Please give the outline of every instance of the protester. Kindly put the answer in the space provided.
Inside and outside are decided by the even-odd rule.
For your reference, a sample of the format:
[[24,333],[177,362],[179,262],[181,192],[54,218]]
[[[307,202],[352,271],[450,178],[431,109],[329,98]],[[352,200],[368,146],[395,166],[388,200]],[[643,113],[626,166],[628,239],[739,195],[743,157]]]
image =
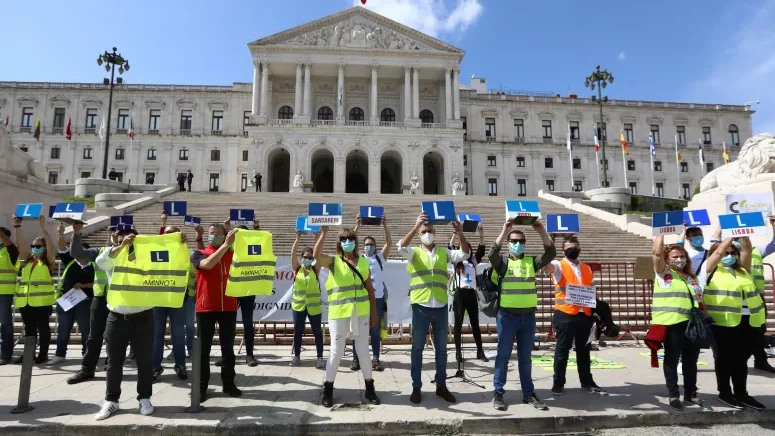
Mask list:
[[[513,349],[513,345],[516,339],[519,377],[522,393],[523,403],[532,405],[536,408],[543,410],[546,406],[535,393],[532,378],[532,365],[531,354],[536,331],[536,318],[535,314],[538,302],[535,273],[551,263],[556,255],[556,250],[553,242],[540,222],[534,221],[533,227],[542,239],[544,251],[540,258],[525,256],[526,236],[522,231],[513,229],[513,222],[509,220],[504,223],[502,231],[491,248],[488,257],[492,270],[491,280],[495,283],[500,283],[501,289],[497,319],[498,343],[494,377],[493,407],[498,410],[507,410],[507,405],[504,398],[508,367]],[[506,239],[508,243],[508,257],[504,262],[500,251]]]
[[[480,225],[478,230],[480,242],[475,253],[470,243],[467,245],[470,255],[468,259],[454,265],[454,273],[450,281],[450,289],[453,294],[454,327],[453,332],[455,344],[457,362],[463,362],[462,349],[462,325],[466,313],[468,314],[471,328],[477,349],[477,359],[483,362],[489,361],[485,354],[483,347],[479,322],[479,314],[476,290],[477,265],[481,262],[485,254],[484,235],[484,228]],[[457,235],[453,233],[448,247],[450,250],[455,248],[453,244]]]
[[700,273],[702,265],[707,258],[708,254],[707,248],[710,246],[705,239],[701,227],[691,226],[686,222],[684,222],[684,230],[675,243],[675,245],[683,246],[688,256],[687,260],[691,263],[694,275],[696,276]]
[[[461,249],[451,250],[444,248],[438,250],[434,240],[435,228],[429,221],[427,216],[424,212],[419,215],[413,228],[398,244],[398,251],[408,262],[410,304],[412,305],[412,333],[411,374],[413,390],[409,400],[415,404],[421,403],[422,371],[422,357],[429,328],[432,324],[436,366],[435,382],[436,386],[436,395],[451,403],[455,403],[456,399],[449,391],[446,385],[447,341],[448,330],[447,287],[448,276],[447,271],[448,263],[456,264],[465,260],[470,256],[468,243],[463,233],[461,223],[454,221],[452,226],[460,241]],[[421,247],[410,247],[413,237],[419,233],[421,237]]]
[[262,175],[258,172],[255,170],[253,170],[253,174],[252,179],[253,177],[253,183],[256,189],[256,192],[261,192],[262,190]]
[[153,173],[150,173],[146,174],[146,184],[151,185],[153,185],[155,180],[155,176]]
[[[326,284],[329,308],[328,317],[332,345],[329,354],[326,370],[322,404],[327,407],[333,406],[333,386],[340,361],[344,352],[348,334],[353,337],[355,349],[359,350],[361,355],[367,355],[369,329],[376,326],[375,292],[370,277],[369,262],[363,257],[357,255],[357,234],[351,229],[344,228],[340,232],[336,247],[336,256],[323,255],[323,249],[328,230],[328,226],[323,226],[313,252],[317,265],[321,268],[327,268],[329,272]],[[365,365],[361,367],[365,384],[365,397],[372,405],[380,404],[380,400],[376,394],[371,366]]]
[[193,179],[194,177],[192,171],[189,169],[187,172],[186,178],[188,187],[188,192],[191,192],[191,188]]
[[324,343],[321,322],[322,317],[321,294],[319,281],[320,273],[320,267],[314,264],[314,256],[312,247],[305,247],[301,252],[301,262],[297,259],[298,247],[302,233],[297,230],[295,239],[291,249],[291,256],[292,268],[295,274],[292,299],[292,314],[294,325],[293,357],[290,366],[300,366],[300,354],[306,319],[309,318],[310,327],[314,336],[317,354],[316,369],[325,369],[326,361],[323,357]]
[[4,227],[0,227],[0,241],[2,244],[0,247],[0,366],[11,363],[14,344],[14,336],[13,313],[12,307],[17,284],[16,283],[17,272],[16,264],[19,258],[19,251],[17,247],[11,239],[11,231]]
[[186,175],[184,174],[178,174],[177,178],[177,182],[179,187],[179,191],[185,191]]
[[[255,302],[256,296],[251,295],[237,298],[238,304],[242,317],[243,331],[243,335],[246,352],[246,364],[250,367],[258,366],[258,362],[254,355],[255,334],[254,315]],[[253,230],[260,230],[260,221],[254,213]],[[230,226],[228,221],[224,223],[228,232]],[[247,230],[247,226],[240,226],[240,228]]]

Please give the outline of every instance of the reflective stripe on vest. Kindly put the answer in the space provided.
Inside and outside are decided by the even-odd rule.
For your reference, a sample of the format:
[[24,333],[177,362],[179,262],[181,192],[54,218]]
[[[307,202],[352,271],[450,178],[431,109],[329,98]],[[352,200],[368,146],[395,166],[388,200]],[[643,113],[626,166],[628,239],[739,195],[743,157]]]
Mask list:
[[[565,284],[578,284],[586,286],[592,285],[593,275],[589,266],[584,263],[579,264],[582,276],[580,281],[576,275],[568,260],[563,259],[560,261],[562,276],[560,282],[555,284],[555,309],[570,315],[576,315],[583,310],[586,315],[591,316],[591,308],[583,307],[577,305],[569,304],[565,301]],[[551,279],[554,280],[554,274]]]
[[756,289],[761,292],[764,290],[765,284],[763,265],[763,258],[761,253],[758,249],[754,248],[752,252],[752,261],[751,266],[752,270],[751,273]]
[[180,239],[180,233],[161,235],[137,235],[133,241],[134,251],[134,261],[129,260],[129,249],[123,249],[116,258],[107,295],[107,302],[110,306],[145,307],[160,307],[181,308],[186,292],[190,263],[187,246]]
[[272,250],[272,234],[268,232],[259,230],[239,230],[236,234],[233,247],[234,251],[233,257],[229,272],[225,295],[232,297],[241,297],[259,295],[271,295],[273,286],[276,264],[276,258]]
[[753,278],[749,273],[743,270],[733,270],[734,274],[721,265],[715,271],[711,280],[704,290],[703,303],[709,316],[713,318],[716,325],[723,327],[734,327],[740,324],[742,319],[743,303],[743,295],[745,295],[750,314],[749,319],[749,324],[754,327],[758,327],[764,324],[766,315],[763,301],[756,289]]
[[[654,280],[652,302],[652,325],[673,325],[681,322],[688,321],[692,306],[692,300],[688,293],[693,291],[690,284],[686,281],[675,270],[670,270],[669,274],[672,276],[670,287],[666,288],[661,287],[656,279]],[[695,298],[694,306],[699,307]]]
[[[360,277],[354,273],[342,257],[337,256],[332,258],[333,265],[329,272],[326,284],[329,308],[328,319],[343,319],[351,317],[354,308],[358,317],[369,315],[370,311],[370,305],[368,293]],[[364,279],[368,280],[370,269],[369,263],[364,257],[360,256],[355,267]]]
[[294,281],[292,300],[292,310],[299,312],[307,311],[309,315],[318,315],[322,313],[321,298],[318,280],[316,275],[314,269],[310,268],[306,277],[302,268],[297,271]]
[[7,247],[0,247],[0,295],[14,295],[17,285],[17,270],[11,260]]
[[[56,301],[56,289],[49,269],[41,262],[34,261],[26,263],[22,270],[21,279],[16,291],[14,302],[16,309],[27,306],[34,307],[41,307],[52,306]],[[37,262],[37,266],[33,267]]]
[[429,252],[422,248],[417,248],[413,249],[414,253],[412,260],[407,264],[407,271],[409,276],[410,304],[421,304],[429,302],[432,296],[437,301],[444,304],[448,303],[447,287],[449,274],[447,269],[448,259],[446,249],[438,247],[436,249],[435,262],[431,263],[431,256]]
[[[506,266],[507,270],[501,282],[500,308],[537,308],[537,294],[535,276],[534,261],[533,257],[526,257],[519,259],[514,259],[508,258]],[[491,276],[492,283],[497,283],[498,276],[498,272],[493,269]]]

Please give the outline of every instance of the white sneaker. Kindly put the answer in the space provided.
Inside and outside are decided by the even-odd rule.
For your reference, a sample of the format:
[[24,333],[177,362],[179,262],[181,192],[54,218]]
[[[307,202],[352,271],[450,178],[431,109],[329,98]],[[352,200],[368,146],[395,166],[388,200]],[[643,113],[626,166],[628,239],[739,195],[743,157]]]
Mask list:
[[150,399],[142,399],[140,400],[139,401],[139,406],[141,415],[147,416],[153,413],[154,412],[154,408],[152,404],[151,403]]
[[301,362],[299,357],[294,356],[291,361],[290,364],[290,366],[294,367],[299,366]]
[[316,368],[317,369],[325,369],[326,367],[327,361],[323,357],[319,357],[318,359],[317,357]]
[[63,363],[67,360],[65,359],[67,358],[59,356],[55,356],[47,363],[50,365],[58,365]]
[[119,410],[119,403],[109,401],[105,401],[100,411],[96,414],[94,418],[97,422],[108,418],[114,413]]

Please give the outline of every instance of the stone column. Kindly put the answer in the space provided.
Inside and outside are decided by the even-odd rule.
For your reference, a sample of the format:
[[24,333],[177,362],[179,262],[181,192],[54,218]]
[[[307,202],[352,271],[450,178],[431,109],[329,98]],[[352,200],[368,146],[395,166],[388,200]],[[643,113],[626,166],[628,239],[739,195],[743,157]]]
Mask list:
[[334,158],[334,193],[344,193],[346,189],[346,158]]
[[412,109],[411,100],[411,81],[410,77],[411,67],[407,66],[404,66],[405,73],[404,77],[405,81],[404,90],[404,117],[405,121],[406,121],[412,118],[411,107]]
[[254,67],[252,94],[252,108],[251,115],[255,116],[259,115],[259,100],[260,92],[259,94],[260,78],[260,64],[256,63]]
[[459,77],[460,69],[456,67],[453,71],[453,78],[454,100],[454,120],[460,120],[460,100]]
[[296,63],[296,73],[295,94],[294,117],[295,119],[302,115],[302,69],[303,63]]
[[445,68],[445,119],[448,121],[452,120],[452,110],[452,90],[450,78],[452,72],[452,68]]
[[413,102],[413,111],[412,118],[417,119],[419,118],[420,107],[419,102],[419,70],[417,67],[413,67],[413,79],[412,88],[413,94],[412,98]]
[[337,64],[338,68],[338,80],[337,101],[337,105],[336,118],[338,122],[343,122],[344,118],[344,73],[345,65],[346,64],[342,63]]
[[378,103],[377,93],[378,95],[378,65],[371,65],[371,101],[370,105],[371,109],[371,124],[376,126],[379,122]]
[[262,64],[261,91],[260,100],[260,115],[266,118],[267,114],[268,94],[268,83],[269,67],[269,63],[264,61]]
[[311,107],[311,89],[310,83],[311,77],[311,63],[305,63],[304,74],[304,94],[303,98],[304,104],[304,111],[303,115],[306,117],[310,117]]

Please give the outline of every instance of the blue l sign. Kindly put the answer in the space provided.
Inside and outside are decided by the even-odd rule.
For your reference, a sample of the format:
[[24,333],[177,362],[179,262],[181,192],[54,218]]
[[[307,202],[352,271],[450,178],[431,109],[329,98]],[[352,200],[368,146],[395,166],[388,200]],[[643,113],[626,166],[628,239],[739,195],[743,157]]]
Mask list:
[[40,216],[43,208],[43,204],[39,203],[33,204],[18,204],[15,211],[16,218],[27,219],[38,219]]
[[711,225],[710,219],[707,210],[703,209],[698,210],[689,210],[683,212],[683,219],[685,223],[686,221],[688,227],[692,227],[707,226]]
[[121,224],[133,225],[133,215],[122,215],[120,216],[111,216],[110,219],[110,225],[111,227],[115,227]]
[[247,246],[248,250],[247,254],[251,256],[256,256],[261,255],[262,251],[262,249],[261,245],[249,245]]
[[187,216],[184,219],[184,226],[197,227],[201,225],[201,220],[199,217]]
[[422,210],[428,217],[428,222],[431,224],[446,224],[458,220],[455,211],[454,201],[422,201]]
[[462,223],[464,232],[473,232],[477,230],[482,221],[481,215],[469,214],[457,214],[458,221]]
[[765,223],[764,215],[760,212],[749,212],[747,213],[719,215],[719,223],[722,230],[722,238],[735,237],[742,237],[763,235],[767,235],[767,229]]
[[541,217],[540,207],[537,201],[505,200],[506,214],[506,220],[512,220],[515,224],[522,225],[529,225]]
[[341,203],[310,203],[308,207],[308,225],[325,225],[338,226],[342,225],[342,219],[343,209]]
[[382,225],[382,217],[384,214],[384,208],[377,206],[360,206],[360,221],[362,225]]
[[236,226],[243,225],[248,226],[253,224],[255,215],[254,210],[238,209],[230,209],[230,220],[231,224]]
[[151,258],[151,262],[169,262],[169,252],[167,251],[152,251],[150,252]]
[[170,217],[175,216],[183,216],[187,215],[187,202],[183,201],[165,201],[163,204],[163,210],[166,215]]
[[309,226],[308,223],[307,217],[303,216],[298,216],[296,223],[296,231],[298,231],[307,234],[312,233],[316,233],[320,231],[320,226]]
[[555,234],[566,234],[579,233],[580,229],[579,214],[548,214],[546,220],[547,232]]
[[675,234],[679,234],[683,232],[683,211],[668,211],[664,212],[656,212],[652,214],[652,227],[654,236],[668,235]]

